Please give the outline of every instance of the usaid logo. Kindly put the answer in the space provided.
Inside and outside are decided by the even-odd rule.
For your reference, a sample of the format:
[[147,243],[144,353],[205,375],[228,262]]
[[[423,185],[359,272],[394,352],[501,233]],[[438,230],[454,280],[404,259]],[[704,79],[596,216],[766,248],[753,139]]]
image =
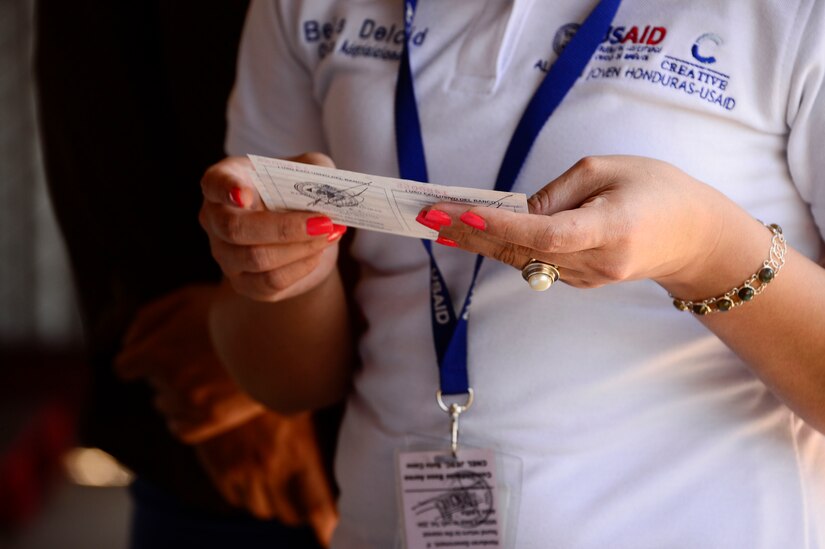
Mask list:
[[[602,44],[617,45],[623,45],[628,44],[654,46],[661,44],[667,35],[667,28],[662,26],[642,25],[635,25],[631,26],[610,26],[602,40]],[[581,26],[577,23],[570,23],[559,28],[554,36],[553,47],[555,53],[559,56]]]
[[580,24],[576,23],[571,23],[561,26],[556,33],[553,42],[553,49],[557,56],[560,55],[580,27]]

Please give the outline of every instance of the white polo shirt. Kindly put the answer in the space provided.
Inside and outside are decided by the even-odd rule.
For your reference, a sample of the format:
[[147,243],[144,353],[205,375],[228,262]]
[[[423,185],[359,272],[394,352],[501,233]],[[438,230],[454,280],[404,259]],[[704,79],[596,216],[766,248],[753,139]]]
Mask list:
[[[730,350],[690,315],[677,312],[662,288],[647,280],[582,291],[562,284],[545,293],[532,293],[512,267],[486,260],[477,286],[469,328],[469,369],[477,403],[462,419],[462,437],[519,456],[525,465],[516,541],[519,548],[780,548],[825,547],[825,440],[780,403]],[[585,72],[540,135],[514,189],[530,195],[587,155],[632,154],[665,160],[726,194],[757,218],[782,225],[791,246],[817,259],[825,225],[825,90],[825,2],[818,0],[775,2],[747,0],[626,0]],[[243,41],[238,78],[229,113],[228,152],[285,156],[315,149],[329,153],[339,168],[397,176],[392,106],[403,30],[400,0],[253,1]],[[419,0],[411,54],[430,179],[443,184],[491,188],[506,147],[523,109],[576,23],[581,22],[596,2],[514,0]],[[437,369],[430,325],[428,259],[419,241],[359,230],[352,250],[362,269],[356,298],[370,325],[359,346],[362,361],[340,436],[335,474],[341,487],[341,521],[333,546],[340,548],[393,547],[398,522],[393,481],[394,453],[410,433],[447,437],[447,417],[436,407]],[[458,307],[467,291],[473,259],[467,252],[439,247],[435,254]]]

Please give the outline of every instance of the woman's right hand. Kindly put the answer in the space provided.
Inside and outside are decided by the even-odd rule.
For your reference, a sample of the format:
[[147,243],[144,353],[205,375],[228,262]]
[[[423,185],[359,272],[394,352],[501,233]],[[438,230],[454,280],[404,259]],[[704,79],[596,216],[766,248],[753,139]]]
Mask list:
[[[339,241],[346,230],[345,226],[333,224],[329,218],[320,214],[300,211],[274,212],[266,209],[250,178],[251,162],[246,157],[228,157],[208,169],[201,182],[204,199],[199,218],[202,226],[208,234],[213,255],[236,292],[247,297],[261,301],[278,301],[302,294],[314,288],[327,278],[336,268]],[[308,153],[289,160],[334,168],[333,162],[325,155],[318,153]]]

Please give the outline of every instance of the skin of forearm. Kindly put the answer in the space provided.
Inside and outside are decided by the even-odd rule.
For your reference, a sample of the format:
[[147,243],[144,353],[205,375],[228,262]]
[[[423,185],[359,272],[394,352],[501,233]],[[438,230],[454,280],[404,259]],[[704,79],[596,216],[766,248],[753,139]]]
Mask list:
[[[744,305],[723,313],[715,313],[697,318],[748,364],[752,371],[793,411],[820,432],[825,432],[825,318],[825,269],[793,249],[789,243],[785,265],[763,293]],[[770,248],[771,235],[767,229],[747,215],[730,215],[725,218],[725,225],[720,240],[696,272],[686,273],[683,281],[663,284],[672,294],[682,298],[698,300],[722,294],[733,286],[738,286],[761,266]]]
[[748,363],[756,375],[797,414],[818,431],[825,433],[825,337],[822,332],[825,325],[825,271],[814,262],[789,248],[786,263],[780,274],[762,294],[749,303],[722,315],[718,314],[703,318],[702,322]]
[[292,298],[273,303],[254,301],[237,294],[226,283],[210,312],[210,332],[216,352],[234,379],[251,396],[273,410],[286,414],[325,407],[343,399],[350,388],[354,360],[349,315],[340,275],[335,271],[311,291]]

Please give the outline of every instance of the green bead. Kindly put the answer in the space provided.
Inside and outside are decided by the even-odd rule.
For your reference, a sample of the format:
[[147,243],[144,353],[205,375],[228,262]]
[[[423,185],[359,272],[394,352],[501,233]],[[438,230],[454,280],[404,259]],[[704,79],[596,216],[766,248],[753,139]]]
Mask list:
[[716,300],[716,306],[719,311],[723,312],[727,311],[734,307],[734,302],[730,298],[724,297]]
[[706,304],[701,303],[693,305],[693,313],[700,316],[704,316],[709,314],[712,312],[710,306]]
[[763,283],[768,283],[772,281],[775,277],[775,273],[773,269],[769,267],[765,267],[759,271],[758,276],[759,280]]
[[689,308],[685,302],[681,300],[677,299],[674,299],[673,302],[674,307],[680,311],[687,311]]
[[740,299],[744,302],[750,301],[754,297],[755,293],[754,289],[750,286],[746,285],[738,291],[738,295]]

